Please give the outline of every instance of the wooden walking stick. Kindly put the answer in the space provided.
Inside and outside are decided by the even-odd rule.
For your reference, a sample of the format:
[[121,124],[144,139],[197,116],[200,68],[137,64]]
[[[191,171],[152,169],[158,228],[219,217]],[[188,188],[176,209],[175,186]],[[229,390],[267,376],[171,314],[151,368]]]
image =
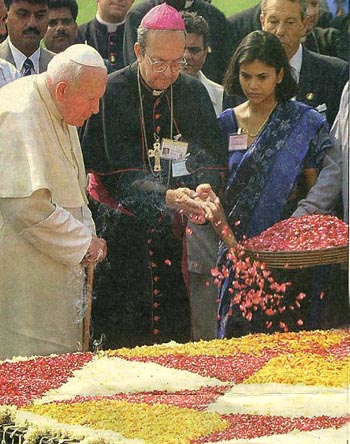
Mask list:
[[95,264],[90,262],[88,266],[87,281],[87,290],[86,299],[85,314],[83,324],[83,351],[89,351],[90,335],[91,314],[92,300],[93,281],[94,273],[94,268]]

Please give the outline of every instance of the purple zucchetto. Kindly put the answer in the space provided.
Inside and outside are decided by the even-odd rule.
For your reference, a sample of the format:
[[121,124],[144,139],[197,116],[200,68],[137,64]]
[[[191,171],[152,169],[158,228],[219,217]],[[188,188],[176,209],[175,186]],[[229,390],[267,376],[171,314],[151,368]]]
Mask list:
[[185,24],[180,13],[174,8],[170,6],[165,3],[159,5],[152,8],[143,18],[140,25],[148,29],[160,30],[185,31]]

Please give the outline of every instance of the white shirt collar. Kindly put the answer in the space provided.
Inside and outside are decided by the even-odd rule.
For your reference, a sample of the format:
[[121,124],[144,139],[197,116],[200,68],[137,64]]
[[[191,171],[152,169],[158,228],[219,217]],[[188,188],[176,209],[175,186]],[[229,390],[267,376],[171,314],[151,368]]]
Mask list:
[[113,23],[107,22],[101,18],[97,11],[96,16],[96,20],[107,27],[107,32],[109,33],[116,32],[116,30],[120,25],[124,24],[125,20],[119,23]]
[[[26,56],[13,45],[9,37],[8,36],[8,40],[9,46],[13,56],[17,70],[23,74],[23,66],[24,62],[27,58],[27,56]],[[29,57],[33,63],[35,73],[38,74],[39,72],[40,46],[33,54]]]
[[302,52],[303,52],[302,48],[302,44],[300,44],[298,49],[297,51],[292,57],[289,61],[289,63],[292,69],[292,73],[297,83],[299,82],[300,74],[302,63]]

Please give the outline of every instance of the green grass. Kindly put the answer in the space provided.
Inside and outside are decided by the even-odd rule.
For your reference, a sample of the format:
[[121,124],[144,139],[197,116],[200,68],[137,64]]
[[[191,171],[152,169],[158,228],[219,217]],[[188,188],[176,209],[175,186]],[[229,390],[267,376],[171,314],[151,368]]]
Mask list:
[[[222,11],[227,17],[235,13],[248,8],[253,5],[258,3],[258,0],[212,0],[212,4]],[[78,24],[84,23],[90,20],[94,17],[96,10],[96,0],[77,0],[79,7]],[[142,1],[143,0],[135,0],[134,6]]]
[[227,17],[228,17],[240,11],[248,8],[260,2],[258,1],[260,0],[212,0],[212,4],[222,11],[226,16]]

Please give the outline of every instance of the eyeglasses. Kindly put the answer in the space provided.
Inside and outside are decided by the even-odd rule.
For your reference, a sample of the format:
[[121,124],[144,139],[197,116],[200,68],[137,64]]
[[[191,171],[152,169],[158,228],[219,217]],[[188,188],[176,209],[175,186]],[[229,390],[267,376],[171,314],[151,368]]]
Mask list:
[[151,65],[153,70],[160,73],[164,72],[170,67],[171,72],[178,72],[182,70],[187,64],[186,60],[183,58],[173,61],[169,62],[161,61],[154,61],[146,54],[145,54],[147,58],[150,65]]

